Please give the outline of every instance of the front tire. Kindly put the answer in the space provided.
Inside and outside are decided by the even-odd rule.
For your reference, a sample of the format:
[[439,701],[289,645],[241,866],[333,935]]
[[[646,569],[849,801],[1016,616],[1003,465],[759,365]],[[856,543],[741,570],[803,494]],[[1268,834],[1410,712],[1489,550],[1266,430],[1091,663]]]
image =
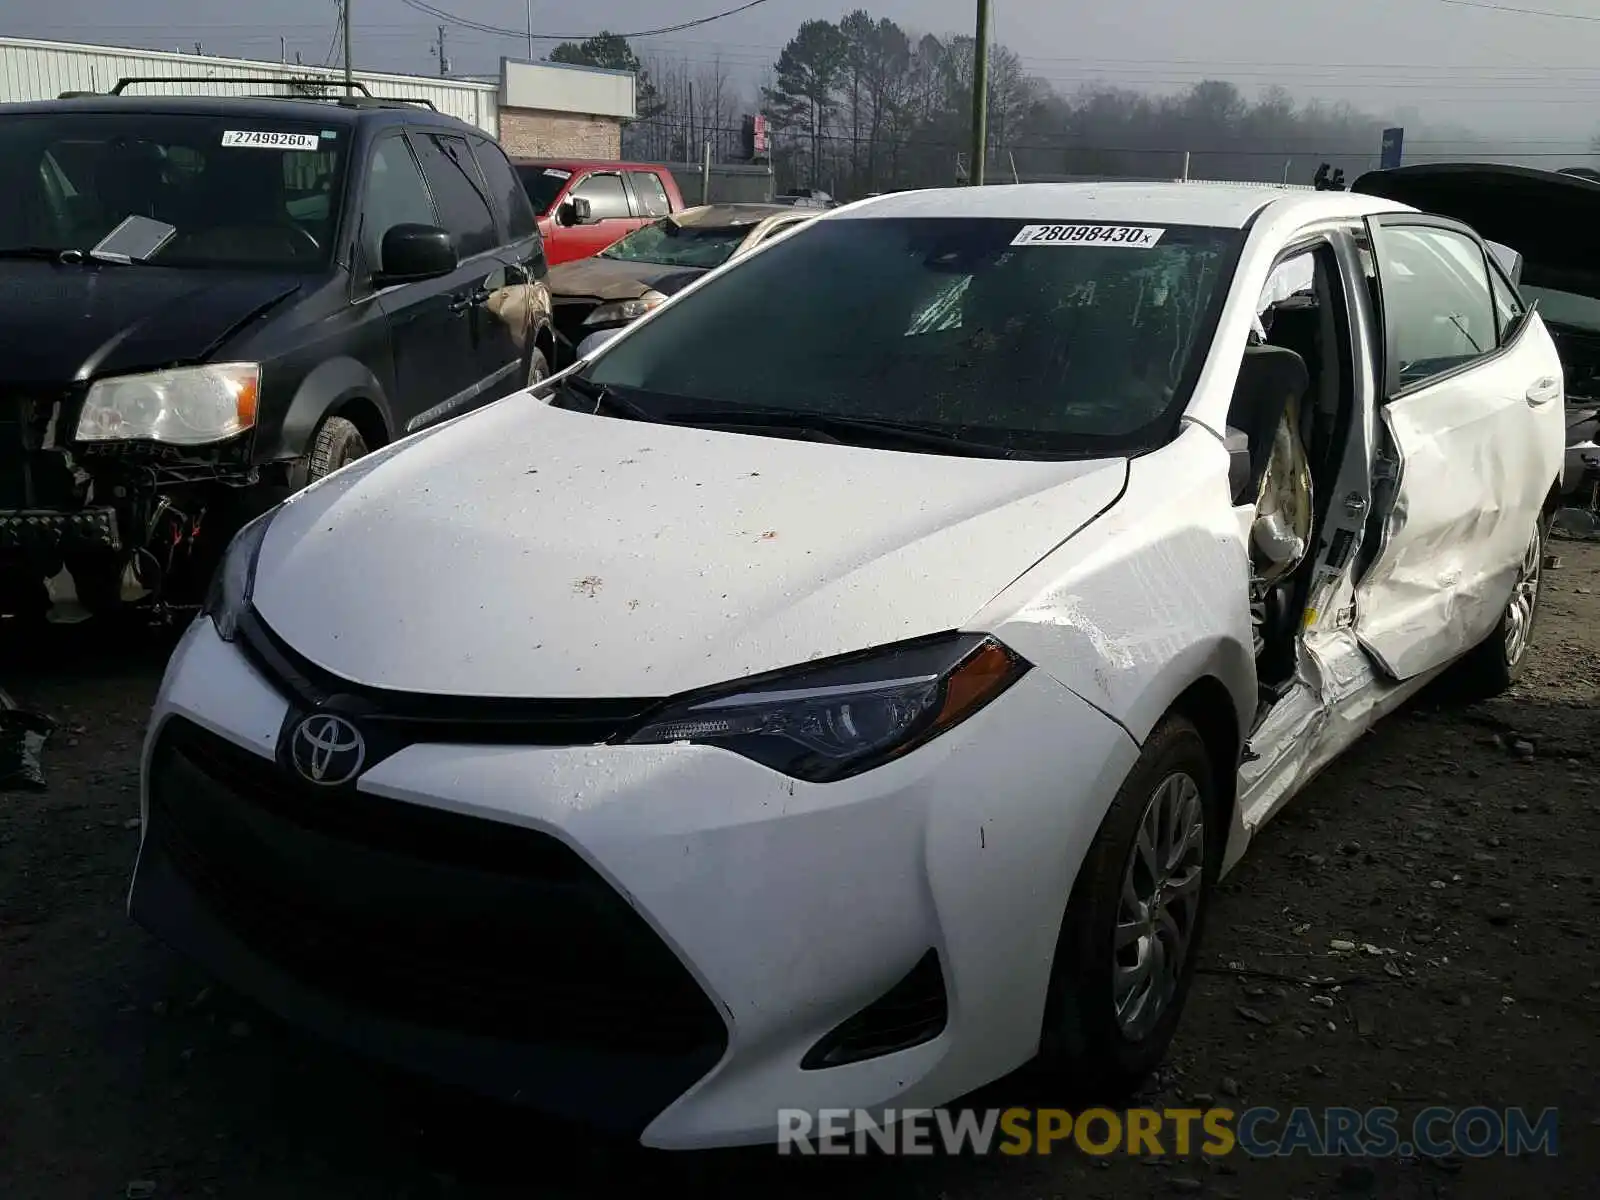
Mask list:
[[1223,829],[1216,802],[1216,779],[1204,739],[1186,718],[1171,715],[1154,730],[1112,804],[1081,867],[1064,917],[1053,964],[1038,1066],[1059,1082],[1093,1090],[1109,1102],[1130,1096],[1167,1055],[1197,967],[1200,941],[1220,858]]
[[317,428],[308,451],[291,465],[288,475],[289,493],[293,493],[369,453],[369,447],[357,426],[345,417],[331,416],[325,418]]

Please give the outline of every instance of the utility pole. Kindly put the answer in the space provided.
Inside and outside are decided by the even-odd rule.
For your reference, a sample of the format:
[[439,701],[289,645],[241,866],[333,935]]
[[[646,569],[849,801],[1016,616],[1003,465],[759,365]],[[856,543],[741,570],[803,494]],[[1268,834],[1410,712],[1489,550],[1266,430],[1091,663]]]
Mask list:
[[280,35],[280,63],[287,64],[287,53],[286,36]]
[[532,0],[526,0],[527,59],[531,62],[534,60],[533,39],[532,5]]
[[438,41],[435,48],[439,61],[439,73],[441,77],[449,75],[449,62],[446,49],[446,36],[447,30],[445,25],[441,24],[437,27],[438,35]]
[[990,0],[977,0],[977,14],[974,47],[973,78],[972,148],[969,185],[979,186],[984,185],[987,135],[988,80],[990,42]]
[[339,0],[341,11],[341,33],[343,44],[345,90],[347,96],[353,95],[353,59],[351,43],[351,21],[350,8],[351,0]]

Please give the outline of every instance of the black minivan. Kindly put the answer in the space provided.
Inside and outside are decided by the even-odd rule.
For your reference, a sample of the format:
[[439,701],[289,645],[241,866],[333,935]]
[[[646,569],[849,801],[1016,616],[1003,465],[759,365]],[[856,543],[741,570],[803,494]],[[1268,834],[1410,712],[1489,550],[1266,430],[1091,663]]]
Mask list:
[[492,311],[491,296],[509,285],[542,284],[547,268],[534,214],[512,166],[488,133],[411,101],[126,95],[126,79],[112,93],[0,107],[0,301],[0,616],[42,614],[68,577],[81,607],[98,614],[140,599],[178,606],[199,604],[222,548],[241,523],[304,485],[391,441],[522,388],[548,374],[553,349],[547,291],[535,286],[526,328],[514,331]]

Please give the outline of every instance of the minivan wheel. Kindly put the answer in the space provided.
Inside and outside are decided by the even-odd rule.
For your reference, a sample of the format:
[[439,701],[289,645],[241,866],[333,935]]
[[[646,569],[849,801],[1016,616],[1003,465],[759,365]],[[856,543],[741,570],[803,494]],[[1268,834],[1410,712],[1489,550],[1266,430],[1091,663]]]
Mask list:
[[548,378],[551,373],[550,365],[545,354],[541,349],[534,347],[530,352],[526,366],[525,377],[525,386],[531,388],[536,386]]
[[324,477],[367,454],[369,449],[359,429],[348,419],[336,415],[325,418],[318,428],[304,462],[304,476],[302,486]]
[[1220,859],[1222,832],[1215,804],[1215,778],[1206,745],[1193,723],[1174,715],[1157,726],[1113,802],[1080,869],[1065,914],[1052,967],[1038,1066],[1057,1083],[1091,1090],[1107,1102],[1127,1098],[1165,1058],[1178,1025],[1195,971],[1204,922]]

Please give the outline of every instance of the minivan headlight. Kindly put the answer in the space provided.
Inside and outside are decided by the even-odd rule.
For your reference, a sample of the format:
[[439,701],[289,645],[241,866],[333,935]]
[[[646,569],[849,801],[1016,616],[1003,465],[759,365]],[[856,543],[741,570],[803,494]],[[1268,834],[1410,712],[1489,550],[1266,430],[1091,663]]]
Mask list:
[[89,442],[145,440],[180,446],[204,445],[225,440],[255,427],[261,370],[257,363],[227,363],[172,369],[99,380],[90,386],[77,426],[76,440]]
[[972,716],[1007,689],[1029,669],[1029,664],[991,636],[968,634],[924,639],[751,679],[715,691],[669,701],[627,739],[629,744],[692,743],[717,746],[738,753],[777,771],[810,782],[832,782],[851,777],[911,751]]

